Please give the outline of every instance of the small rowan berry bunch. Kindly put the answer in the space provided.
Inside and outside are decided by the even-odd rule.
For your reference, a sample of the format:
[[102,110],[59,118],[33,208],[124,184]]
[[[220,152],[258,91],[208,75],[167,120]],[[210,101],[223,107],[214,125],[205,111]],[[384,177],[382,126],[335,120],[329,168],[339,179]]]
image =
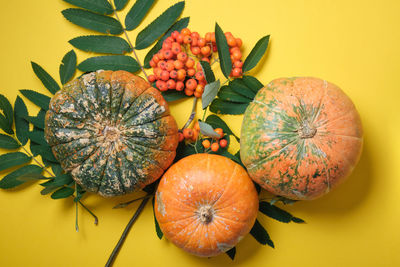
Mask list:
[[220,147],[223,148],[224,148],[228,145],[228,141],[225,139],[223,139],[224,135],[223,129],[219,128],[214,129],[214,131],[218,133],[220,136],[220,138],[215,139],[213,138],[209,139],[205,139],[202,141],[202,145],[207,151],[207,149],[211,149],[211,151],[216,152],[218,151]]
[[[153,69],[153,74],[148,76],[149,82],[156,82],[156,87],[161,91],[173,90],[182,91],[188,96],[194,96],[200,98],[203,94],[206,83],[205,77],[199,60],[210,62],[214,52],[217,52],[215,33],[208,32],[203,39],[198,32],[192,32],[187,28],[183,28],[181,32],[175,31],[168,37],[164,41],[161,50],[154,55],[149,64]],[[238,77],[242,75],[242,69],[243,63],[241,60],[242,55],[240,49],[242,42],[240,38],[236,38],[229,32],[225,33],[227,42],[230,47],[231,60],[233,66],[231,76]]]
[[179,139],[179,143],[180,142],[184,141],[185,139],[190,142],[192,142],[196,141],[199,135],[200,131],[200,127],[198,122],[196,122],[193,128],[186,128],[181,131],[181,129],[178,134]]

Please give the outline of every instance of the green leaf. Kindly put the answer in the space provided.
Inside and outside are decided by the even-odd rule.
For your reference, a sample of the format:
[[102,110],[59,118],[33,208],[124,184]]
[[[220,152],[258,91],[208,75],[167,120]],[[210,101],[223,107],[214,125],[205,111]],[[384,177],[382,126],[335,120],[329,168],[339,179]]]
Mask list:
[[0,115],[0,128],[5,131],[5,132],[9,134],[13,134],[14,133],[10,125],[9,124],[8,120],[1,114]]
[[167,102],[170,102],[185,98],[189,98],[188,97],[183,91],[169,90],[167,91],[162,92],[161,91],[162,95]]
[[74,194],[75,190],[73,188],[67,187],[63,187],[52,193],[51,198],[54,199],[59,199],[66,198]]
[[47,88],[50,93],[55,94],[60,88],[58,84],[42,67],[36,63],[35,62],[31,62],[32,68],[37,77],[41,80],[42,84]]
[[135,48],[139,50],[146,48],[152,44],[156,40],[164,33],[169,29],[182,12],[185,5],[184,1],[177,3],[169,8],[165,11],[157,18],[145,28],[137,35]]
[[118,11],[119,11],[123,9],[126,5],[129,0],[114,0],[114,4],[117,12]]
[[180,142],[177,149],[176,156],[174,160],[174,162],[176,162],[181,159],[187,156],[198,153],[204,153],[205,150],[201,143],[202,142],[197,142],[193,145],[194,144],[187,144],[184,142]]
[[230,82],[229,83],[229,87],[236,93],[248,98],[250,100],[249,102],[254,99],[255,95],[255,93],[249,88],[248,88],[240,78],[237,78]]
[[[33,143],[31,143],[31,148],[30,146],[31,152],[35,155],[39,155],[43,158],[42,159],[55,163],[59,163],[58,162],[54,156],[50,147],[51,146],[46,145],[42,145]],[[48,165],[50,164],[45,164]]]
[[31,157],[21,152],[11,152],[13,153],[9,153],[0,155],[0,171],[16,166],[21,165],[27,163],[31,160]]
[[206,109],[215,98],[217,96],[219,88],[220,88],[220,82],[218,79],[217,81],[210,83],[206,84],[205,89],[204,87],[204,92],[202,95],[202,106],[203,110]]
[[53,164],[51,167],[53,172],[55,175],[56,176],[61,176],[59,175],[63,174],[63,170],[60,164]]
[[304,220],[301,219],[293,216],[288,212],[281,209],[276,206],[264,201],[261,201],[259,205],[259,210],[264,214],[274,219],[284,223],[288,223],[292,221],[296,223],[304,223]]
[[136,60],[129,56],[117,55],[111,56],[101,56],[89,58],[82,62],[78,65],[78,69],[84,72],[93,71],[101,69],[108,70],[125,70],[133,73],[139,71],[140,67]]
[[244,75],[243,75],[242,79],[245,85],[249,88],[256,94],[260,89],[264,87],[264,85],[256,78],[252,76]]
[[46,110],[45,112],[42,108],[38,113],[37,116],[29,116],[25,117],[26,120],[31,123],[36,127],[40,129],[44,129],[45,127],[45,120]]
[[185,17],[174,23],[166,33],[160,38],[156,44],[146,55],[144,61],[144,67],[146,68],[150,68],[150,67],[149,63],[155,53],[157,53],[162,47],[162,45],[165,39],[170,36],[172,32],[176,30],[180,32],[182,29],[187,27],[189,23],[190,18],[189,17]]
[[37,165],[26,165],[10,173],[3,178],[0,182],[0,188],[4,189],[8,189],[13,188],[24,183],[26,182],[17,178],[24,176],[26,176],[30,174],[39,174],[42,172],[42,168]]
[[244,64],[243,65],[243,72],[246,72],[250,70],[255,67],[264,54],[267,49],[269,41],[270,36],[268,35],[263,37],[256,43],[256,44],[250,53],[245,60]]
[[112,7],[108,1],[106,0],[62,0],[76,6],[101,14],[109,14],[113,13],[113,11]]
[[211,68],[210,64],[206,61],[200,61],[200,64],[202,68],[205,78],[207,82],[207,83],[211,83],[215,81],[215,76]]
[[102,53],[109,54],[123,54],[132,51],[131,47],[130,47],[129,43],[122,38],[114,36],[102,35],[91,35],[89,36],[83,36],[77,37],[69,41],[70,44],[79,49],[88,52]]
[[44,137],[44,132],[43,130],[35,129],[33,131],[29,132],[28,137],[34,142],[41,145],[48,146],[48,144]]
[[204,122],[199,121],[200,130],[201,134],[209,137],[216,138],[221,138],[221,137],[218,133],[214,131],[213,127],[209,124]]
[[28,112],[25,104],[23,100],[18,96],[17,97],[14,106],[14,114],[15,122],[16,136],[23,146],[27,143],[28,139],[29,128],[29,124],[24,118],[28,117]]
[[237,93],[229,86],[225,85],[219,90],[218,95],[219,99],[230,102],[243,103],[250,103],[251,101],[252,100],[248,98]]
[[70,8],[62,11],[63,16],[68,20],[73,23],[79,26],[92,30],[103,33],[117,35],[123,32],[122,24],[121,26],[120,22],[113,18],[88,11],[74,8]]
[[242,162],[241,159],[240,154],[240,150],[239,150],[235,153],[234,157],[235,155],[235,157],[234,161],[240,164],[242,167],[246,169],[246,168]]
[[214,99],[210,106],[210,111],[217,114],[229,114],[234,115],[243,114],[246,109],[248,105],[249,104],[243,103],[237,103],[224,101],[220,99]]
[[62,84],[64,84],[71,80],[75,73],[77,61],[77,58],[75,53],[74,50],[71,50],[63,57],[62,62],[60,65],[59,70],[60,79]]
[[232,64],[230,56],[229,47],[224,33],[218,24],[219,23],[216,23],[215,28],[215,35],[219,58],[221,70],[226,78],[229,78],[232,68]]
[[274,205],[276,202],[280,201],[284,204],[286,205],[287,204],[292,205],[294,203],[298,201],[299,200],[294,200],[290,199],[280,196],[275,196],[274,198],[270,200],[270,205]]
[[30,173],[23,175],[17,178],[17,180],[24,182],[40,180],[47,180],[52,179],[52,178],[44,176],[43,174],[39,173]]
[[51,98],[47,96],[40,93],[36,92],[32,90],[27,90],[21,90],[20,91],[22,94],[23,95],[36,105],[40,107],[46,111],[49,109],[49,106]]
[[250,233],[260,244],[264,245],[268,245],[273,248],[274,248],[274,244],[265,228],[261,225],[259,221],[256,219],[255,223],[252,229],[251,229]]
[[5,118],[10,129],[12,129],[13,119],[13,109],[10,103],[6,97],[4,95],[0,94],[0,110],[2,110],[4,114]]
[[1,134],[0,135],[0,148],[9,149],[16,149],[20,147],[20,144],[12,137],[7,135]]
[[41,186],[45,187],[41,192],[42,195],[45,195],[51,192],[57,188],[62,186],[67,185],[73,182],[73,180],[70,174],[62,174],[64,175],[57,176],[53,179],[44,183],[40,184]]
[[232,259],[230,260],[234,260],[236,253],[236,248],[234,247],[229,250],[225,252],[229,257],[230,258]]
[[240,143],[240,139],[233,133],[229,127],[221,118],[216,115],[212,114],[207,117],[205,122],[211,125],[214,129],[217,128],[221,128],[225,134],[229,135],[233,135]]
[[86,192],[79,184],[75,183],[76,193],[76,195],[74,199],[74,202],[76,202],[80,201],[83,196]]
[[161,240],[163,236],[163,232],[162,232],[157,220],[156,215],[155,217],[154,207],[155,197],[152,198],[153,213],[155,225],[156,233],[159,239]]
[[154,2],[154,0],[136,0],[135,4],[132,7],[127,14],[125,18],[125,24],[126,30],[130,31],[138,27],[150,9]]

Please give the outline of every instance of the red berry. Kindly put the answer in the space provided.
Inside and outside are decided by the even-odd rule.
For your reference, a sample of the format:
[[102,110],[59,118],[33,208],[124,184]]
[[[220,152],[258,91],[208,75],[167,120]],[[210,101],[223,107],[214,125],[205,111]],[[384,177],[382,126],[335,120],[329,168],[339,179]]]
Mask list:
[[236,51],[233,52],[232,55],[235,60],[240,60],[242,56],[241,52],[236,50]]
[[210,59],[208,57],[204,57],[200,60],[208,62],[209,63],[210,63]]
[[198,46],[198,38],[194,37],[192,37],[191,46]]
[[186,75],[186,70],[182,69],[180,69],[177,71],[178,77],[177,75],[177,79],[183,81],[185,79]]
[[188,35],[185,35],[183,39],[183,43],[186,44],[190,44],[192,42],[192,38]]
[[193,32],[189,35],[193,38],[198,38],[196,39],[200,38],[200,34],[197,32]]
[[166,70],[170,72],[170,71],[174,70],[175,66],[174,68],[174,62],[173,60],[169,60],[166,64]]
[[244,63],[240,60],[236,60],[235,62],[234,60],[234,65],[233,63],[234,67],[238,68],[242,68],[243,64]]
[[193,135],[193,129],[189,128],[185,128],[184,130],[183,128],[183,134],[186,139],[191,139]]
[[211,144],[211,149],[213,152],[217,152],[219,148],[219,144],[218,143],[215,143]]
[[213,33],[209,32],[205,34],[205,38],[206,42],[211,42],[211,38],[212,34]]
[[196,72],[197,71],[193,68],[189,68],[188,70],[187,68],[187,75],[190,76],[194,76]]
[[186,88],[185,87],[184,92],[187,96],[191,96],[195,93],[194,92],[193,90],[190,90]]
[[176,39],[176,41],[180,44],[182,44],[184,39],[184,35],[181,34],[180,33]]
[[161,73],[161,78],[163,81],[167,81],[169,78],[169,72],[165,70],[164,69]]
[[174,65],[175,69],[180,70],[178,69],[182,69],[184,68],[184,64],[183,62],[179,60],[175,60],[174,63]]
[[154,62],[155,63],[157,64],[160,60],[157,54],[155,54],[152,59]]
[[179,142],[182,142],[184,140],[184,136],[182,132],[178,132],[178,138]]
[[202,144],[205,149],[207,149],[211,146],[210,141],[206,139],[207,140],[203,140]]
[[225,148],[226,147],[228,143],[226,139],[221,139],[219,142],[220,147]]
[[202,38],[198,39],[198,46],[200,47],[204,47],[206,44],[206,39]]
[[201,98],[202,94],[197,92],[198,91],[194,91],[194,96],[197,98]]
[[191,47],[191,51],[193,55],[199,55],[201,53],[201,49],[199,47],[195,46],[193,47]]
[[165,42],[167,42],[171,43],[175,41],[176,40],[172,37],[170,36],[166,38]]
[[175,89],[176,87],[176,82],[173,80],[171,79],[167,81],[166,84],[167,88],[170,89]]
[[171,33],[171,37],[175,39],[176,39],[179,34],[179,32],[178,31],[174,31]]
[[153,74],[148,76],[148,81],[152,83],[153,82],[156,80],[156,76]]
[[165,81],[158,80],[156,83],[156,87],[161,91],[166,91],[168,89]]
[[171,59],[173,57],[173,53],[169,48],[168,50],[164,50],[164,54],[163,52],[165,59]]
[[157,55],[160,60],[164,60],[165,59],[164,55],[163,50],[160,50],[157,54]]
[[188,60],[188,56],[185,52],[181,52],[177,54],[177,59],[183,62],[186,62]]
[[202,71],[198,71],[197,73],[196,71],[195,78],[199,81],[203,80],[205,77],[204,78],[204,73]]
[[218,133],[220,136],[221,137],[217,139],[219,139],[223,137],[224,136],[223,129],[221,128],[217,128],[213,130]]
[[191,31],[187,28],[185,28],[181,30],[181,34],[184,35],[190,35],[191,33]]
[[242,75],[242,69],[240,68],[234,68],[232,71],[232,76],[234,77],[238,77]]
[[170,70],[170,78],[172,79],[176,79],[178,75],[176,70],[172,70],[171,72]]
[[208,56],[210,54],[211,50],[212,49],[208,46],[205,46],[201,48],[201,52],[204,56]]
[[197,84],[196,80],[191,78],[192,79],[188,79],[185,84],[186,88],[190,90],[195,90],[195,89],[197,85]]
[[178,91],[182,91],[184,88],[184,83],[181,81],[177,81],[176,84],[176,90]]
[[160,60],[157,64],[157,68],[158,67],[163,70],[167,69],[166,68],[166,62],[164,60]]
[[157,65],[152,58],[149,62],[149,65],[153,68],[155,68]]
[[174,54],[179,54],[181,51],[181,45],[180,47],[179,43],[175,42],[173,44],[172,42],[172,47],[171,49]]
[[186,67],[189,68],[193,68],[195,63],[195,62],[192,58],[188,58],[188,59],[185,64]]
[[236,40],[233,36],[229,36],[227,39],[227,42],[230,47],[233,47],[237,45]]
[[204,86],[200,84],[198,84],[195,90],[195,92],[199,93],[201,95],[204,91]]
[[173,43],[169,42],[164,41],[162,47],[162,49],[166,50],[170,50],[172,48],[172,44]]
[[238,47],[241,47],[242,45],[242,40],[240,38],[236,38],[236,43]]

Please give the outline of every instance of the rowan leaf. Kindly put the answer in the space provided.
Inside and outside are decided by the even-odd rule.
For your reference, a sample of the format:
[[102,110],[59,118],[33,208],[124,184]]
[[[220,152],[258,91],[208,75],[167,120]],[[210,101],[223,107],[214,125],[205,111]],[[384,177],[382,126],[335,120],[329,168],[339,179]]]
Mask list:
[[178,17],[179,17],[182,12],[185,5],[184,0],[175,4],[169,8],[165,11],[158,17],[141,31],[137,36],[135,44],[135,48],[139,50],[146,48],[152,44],[156,40],[170,28]]
[[57,190],[53,193],[52,192],[51,198],[54,199],[60,199],[69,197],[73,195],[75,191],[73,188],[67,187],[63,187]]
[[265,53],[268,47],[269,40],[270,36],[269,35],[262,37],[256,44],[252,50],[245,60],[245,61],[242,68],[243,72],[246,72],[250,70],[256,66],[259,61]]
[[106,0],[62,0],[73,5],[101,14],[108,14],[106,15],[113,13],[113,11],[112,7],[108,1]]
[[16,135],[21,144],[24,145],[27,143],[28,139],[29,127],[29,123],[24,118],[28,117],[28,113],[27,108],[23,100],[18,96],[17,97],[14,106],[14,113],[15,123]]
[[259,204],[259,209],[261,212],[269,217],[284,223],[294,222],[297,223],[304,223],[304,220],[303,220],[299,218],[295,217],[288,212],[282,209],[281,209],[274,205],[272,205],[268,202],[262,200]]
[[160,227],[156,217],[155,215],[154,208],[155,197],[152,198],[153,214],[154,218],[155,226],[157,237],[161,240],[163,236],[163,233]]
[[264,245],[268,245],[273,248],[274,248],[274,244],[265,228],[260,224],[260,222],[256,219],[255,223],[250,232],[250,233],[260,244]]
[[229,47],[224,33],[218,24],[219,23],[216,23],[215,28],[215,33],[216,43],[218,51],[219,60],[221,69],[225,77],[228,79],[232,69],[232,62],[230,56]]
[[36,128],[43,129],[45,128],[45,120],[46,110],[45,112],[42,108],[38,113],[37,116],[29,116],[25,117],[26,120],[34,125]]
[[69,43],[75,47],[81,50],[88,52],[100,53],[121,55],[128,52],[132,51],[132,50],[128,42],[124,39],[120,37],[115,36],[101,35],[90,35],[88,36],[81,36],[70,40]]
[[70,8],[62,11],[63,16],[69,21],[79,26],[92,30],[103,33],[117,35],[123,33],[123,28],[119,21],[111,17],[106,16],[95,13],[81,9],[74,8]]
[[14,132],[12,128],[9,124],[8,120],[6,119],[4,115],[0,114],[0,129],[1,129],[7,133],[9,134],[13,134]]
[[205,89],[204,87],[204,92],[202,95],[202,106],[203,110],[206,109],[215,98],[217,96],[219,88],[220,88],[220,81],[218,80],[211,83],[206,84]]
[[255,94],[251,89],[246,86],[244,82],[239,78],[237,78],[232,81],[229,82],[229,87],[236,93],[248,98],[249,100],[249,102],[254,99],[255,95]]
[[225,101],[217,98],[218,99],[214,99],[210,106],[210,111],[217,114],[225,114],[236,115],[243,114],[246,109],[248,105],[247,103],[237,103]]
[[41,174],[43,169],[37,165],[25,165],[14,171],[6,175],[0,182],[0,188],[4,189],[8,189],[13,188],[26,182],[26,181],[18,179],[21,177],[26,176],[30,174]]
[[49,109],[50,97],[34,91],[32,90],[24,89],[19,91],[23,94],[21,95],[23,95],[33,103],[41,108],[46,111]]
[[28,135],[30,139],[31,140],[36,143],[41,145],[48,146],[48,144],[44,137],[44,131],[36,128],[34,128],[32,132],[31,130]]
[[4,95],[0,94],[0,110],[2,110],[4,114],[4,116],[7,122],[9,128],[12,129],[13,119],[13,109],[9,101]]
[[63,85],[70,81],[74,75],[76,70],[77,61],[77,57],[74,51],[75,50],[71,50],[63,57],[62,62],[60,65],[59,70],[60,80]]
[[214,129],[219,128],[221,128],[225,134],[229,135],[233,135],[238,141],[238,143],[240,139],[233,133],[229,127],[219,116],[212,114],[207,117],[205,122],[211,125]]
[[171,90],[166,91],[162,92],[162,95],[167,102],[170,102],[185,98],[188,98],[188,96],[181,91]]
[[54,163],[58,163],[57,159],[54,156],[50,147],[51,146],[41,144],[31,143],[30,149],[31,149],[32,154],[41,156],[43,160],[45,160],[49,161],[49,163],[45,165],[47,166],[50,165]]
[[20,147],[20,144],[12,137],[7,135],[1,134],[0,135],[0,148],[7,149],[16,149]]
[[200,130],[201,134],[209,137],[216,138],[221,138],[221,137],[218,133],[214,131],[213,127],[209,124],[204,122],[199,121]]
[[215,76],[211,68],[210,64],[206,61],[200,61],[200,64],[202,68],[205,78],[207,82],[207,83],[211,83],[215,81]]
[[45,87],[50,93],[55,94],[59,89],[60,91],[60,87],[58,84],[42,67],[36,63],[35,62],[31,62],[31,65],[33,70],[36,75],[41,81],[42,83]]
[[0,171],[13,167],[24,164],[30,162],[30,161],[32,158],[25,154],[21,152],[11,152],[13,153],[8,153],[0,155]]
[[234,260],[236,253],[236,248],[234,247],[229,250],[225,252],[229,257],[230,258],[232,259],[230,260]]
[[78,65],[78,69],[84,72],[94,71],[99,69],[110,70],[125,70],[132,73],[136,72],[140,70],[140,66],[135,59],[129,56],[119,55],[114,55],[110,56],[101,56],[89,58],[85,60]]
[[225,101],[239,103],[249,103],[252,101],[249,98],[235,92],[230,86],[226,85],[222,87],[221,88],[218,93],[218,98]]
[[119,11],[123,9],[126,5],[129,0],[114,0],[114,4],[117,12],[118,11]]
[[251,89],[255,94],[262,88],[265,86],[256,78],[252,76],[244,75],[243,75],[242,79],[245,85]]
[[125,24],[126,30],[130,31],[138,27],[150,9],[154,2],[154,0],[136,0],[135,4],[132,7],[127,14],[125,18]]

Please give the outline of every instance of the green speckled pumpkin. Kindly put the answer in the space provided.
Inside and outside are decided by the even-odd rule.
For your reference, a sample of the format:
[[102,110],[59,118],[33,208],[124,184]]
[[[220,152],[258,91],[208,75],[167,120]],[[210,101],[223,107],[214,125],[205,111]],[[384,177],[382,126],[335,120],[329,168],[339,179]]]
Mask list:
[[121,195],[138,190],[158,179],[174,159],[178,142],[178,130],[175,120],[170,114],[168,106],[161,94],[147,82],[141,78],[125,71],[107,71],[99,70],[82,76],[66,84],[51,100],[49,110],[46,115],[45,130],[45,137],[52,149],[54,155],[64,170],[71,173],[76,182],[88,191],[97,193],[105,197]]
[[271,193],[292,199],[305,200],[315,199],[325,194],[335,187],[349,175],[358,161],[362,150],[363,134],[360,117],[353,103],[340,88],[326,81],[316,78],[301,77],[297,78],[283,78],[274,80],[258,92],[253,101],[246,110],[244,115],[241,134],[241,158],[249,173],[250,177]]

